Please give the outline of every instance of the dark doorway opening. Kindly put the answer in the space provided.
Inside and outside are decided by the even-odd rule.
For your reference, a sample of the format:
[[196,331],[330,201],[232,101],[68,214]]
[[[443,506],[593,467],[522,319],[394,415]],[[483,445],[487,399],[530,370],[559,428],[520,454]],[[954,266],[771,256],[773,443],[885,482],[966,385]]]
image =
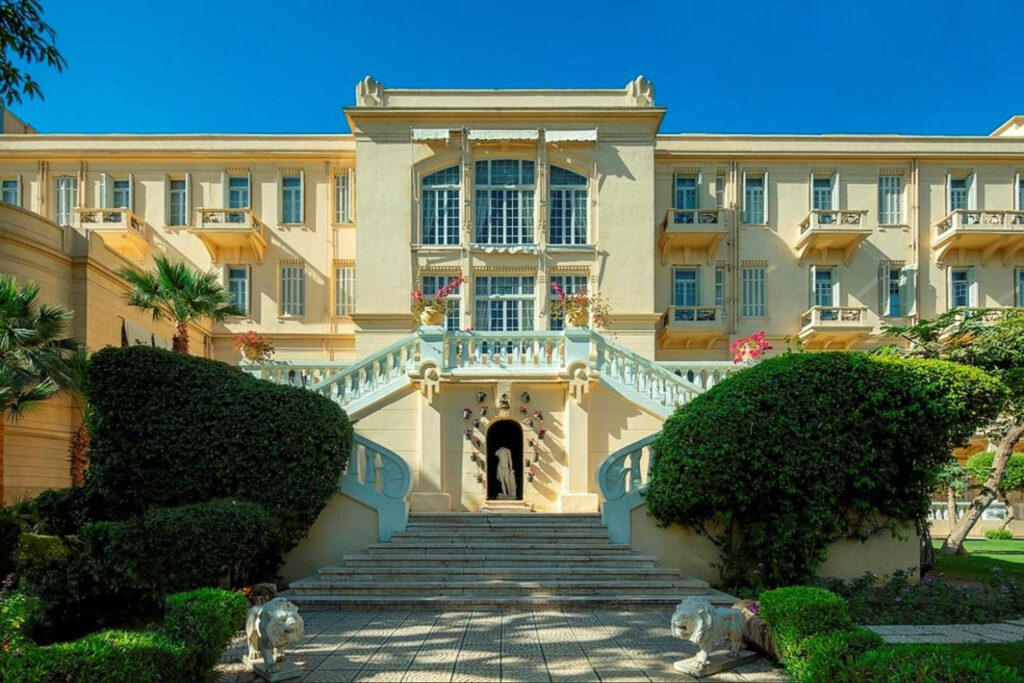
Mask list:
[[[486,437],[487,465],[487,500],[523,500],[523,429],[515,420],[498,420],[489,427]],[[511,483],[514,483],[514,494],[505,492]],[[498,453],[502,449],[507,449],[508,453]],[[506,470],[511,467],[511,474]],[[505,484],[504,489],[502,483],[504,478]],[[503,459],[505,462],[503,474]]]

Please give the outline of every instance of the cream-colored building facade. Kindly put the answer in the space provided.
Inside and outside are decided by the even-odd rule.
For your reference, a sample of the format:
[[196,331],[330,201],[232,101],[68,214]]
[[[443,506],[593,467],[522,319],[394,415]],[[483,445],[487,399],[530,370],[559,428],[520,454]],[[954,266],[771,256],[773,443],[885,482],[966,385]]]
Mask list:
[[[41,283],[43,298],[76,310],[73,332],[93,348],[132,342],[166,345],[172,331],[125,307],[116,269],[165,255],[220,274],[246,316],[190,329],[193,352],[235,363],[231,334],[254,329],[274,339],[274,362],[245,368],[260,377],[303,385],[333,397],[356,418],[361,461],[410,489],[398,497],[415,510],[474,510],[495,504],[494,449],[513,442],[516,491],[501,503],[549,511],[590,511],[628,498],[646,476],[647,444],[671,410],[731,372],[730,342],[763,329],[776,348],[869,348],[886,342],[881,328],[952,309],[1021,307],[1024,289],[1024,117],[1015,117],[987,136],[664,134],[652,84],[641,77],[621,88],[598,90],[426,90],[386,88],[369,77],[357,85],[355,105],[344,109],[351,135],[45,135],[14,121],[0,139],[0,271]],[[67,438],[78,418],[74,405],[57,402],[32,419],[7,425],[5,492],[8,500],[67,482]],[[612,310],[603,329],[569,328],[551,314],[551,283],[601,294]],[[465,279],[444,328],[420,327],[410,311],[411,290],[430,292],[456,276]],[[355,474],[377,496],[389,497],[386,484]]]

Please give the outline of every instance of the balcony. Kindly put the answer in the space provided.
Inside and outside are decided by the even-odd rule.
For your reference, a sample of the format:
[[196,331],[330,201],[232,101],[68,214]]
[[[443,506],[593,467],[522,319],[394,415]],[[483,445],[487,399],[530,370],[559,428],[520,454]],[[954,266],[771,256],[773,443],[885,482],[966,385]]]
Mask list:
[[706,263],[711,264],[718,246],[729,234],[726,211],[718,209],[669,209],[659,225],[659,240],[658,244],[663,264],[667,263],[669,253],[675,249],[682,250],[685,261],[690,261],[694,252],[703,252]]
[[663,315],[659,324],[658,339],[660,348],[690,348],[695,347],[710,348],[722,337],[726,334],[726,323],[722,307],[710,306],[670,306]]
[[982,265],[987,265],[993,256],[1000,255],[1005,266],[1009,266],[1016,255],[1024,249],[1024,211],[958,210],[952,212],[934,225],[935,231],[932,248],[937,250],[938,261],[956,260],[961,263],[966,251],[979,252]]
[[209,252],[214,263],[242,263],[251,262],[262,263],[268,238],[266,225],[257,217],[251,209],[199,209],[198,226],[188,230],[201,240]]
[[116,209],[77,209],[81,227],[89,232],[94,232],[102,236],[103,241],[113,250],[126,258],[139,262],[146,261],[150,251],[149,228],[147,223],[126,207]]
[[867,307],[837,307],[813,306],[802,315],[799,337],[806,349],[817,349],[849,348],[852,344],[865,338],[871,333],[874,324],[868,320]]
[[799,263],[803,263],[811,253],[816,251],[826,255],[829,250],[841,251],[844,263],[848,266],[859,244],[871,235],[872,230],[866,226],[867,210],[813,210],[798,224],[799,232],[796,244]]

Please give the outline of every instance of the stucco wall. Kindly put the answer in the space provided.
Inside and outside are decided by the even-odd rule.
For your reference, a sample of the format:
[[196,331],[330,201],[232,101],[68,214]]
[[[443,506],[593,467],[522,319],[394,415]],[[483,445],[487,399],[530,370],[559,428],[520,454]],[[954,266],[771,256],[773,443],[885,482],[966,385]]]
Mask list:
[[320,568],[335,564],[340,564],[344,555],[364,552],[369,545],[379,542],[378,515],[374,510],[340,493],[335,493],[306,536],[287,556],[280,574],[286,583],[298,579],[314,575]]

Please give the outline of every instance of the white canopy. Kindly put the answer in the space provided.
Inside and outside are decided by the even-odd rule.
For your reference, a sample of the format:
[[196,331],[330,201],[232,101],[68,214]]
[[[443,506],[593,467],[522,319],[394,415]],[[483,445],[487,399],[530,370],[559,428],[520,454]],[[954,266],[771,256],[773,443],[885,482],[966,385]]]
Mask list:
[[122,324],[125,338],[128,346],[135,346],[139,345],[152,346],[152,335],[146,328],[132,321],[122,319]]
[[448,141],[450,138],[450,129],[420,128],[413,128],[411,132],[411,137],[413,141],[418,141],[441,140]]
[[597,140],[597,129],[583,129],[579,130],[545,130],[545,140],[550,143],[563,142],[592,142]]
[[497,141],[506,140],[537,140],[539,137],[539,130],[511,129],[470,129],[468,132],[468,140],[474,140]]

